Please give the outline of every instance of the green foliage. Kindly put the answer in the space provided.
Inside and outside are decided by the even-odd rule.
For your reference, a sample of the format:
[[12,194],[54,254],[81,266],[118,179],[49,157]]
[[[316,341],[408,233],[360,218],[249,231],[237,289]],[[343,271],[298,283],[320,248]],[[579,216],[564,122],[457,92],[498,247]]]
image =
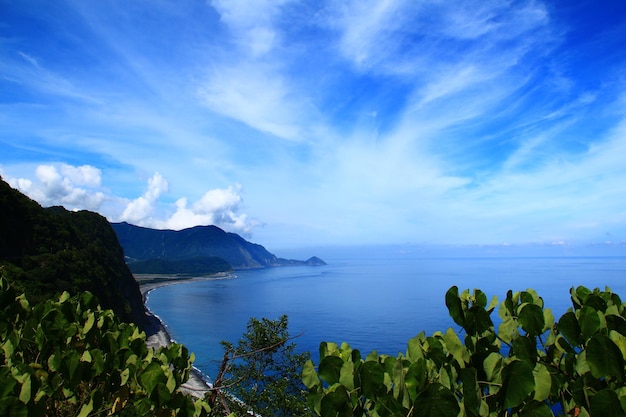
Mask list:
[[206,257],[197,257],[181,260],[152,259],[148,260],[133,262],[128,264],[131,271],[136,274],[208,274],[231,271],[233,269],[226,261],[218,257],[208,256]]
[[81,417],[101,415],[143,416],[206,416],[210,410],[208,403],[182,394],[178,389],[188,378],[191,367],[191,360],[185,347],[176,343],[156,351],[147,348],[144,333],[135,325],[120,322],[112,311],[101,309],[93,295],[87,292],[71,297],[66,291],[57,299],[31,305],[24,294],[19,294],[0,276],[0,356],[3,360],[0,366],[0,415],[23,416],[77,416]]
[[34,303],[57,297],[63,290],[75,295],[87,290],[96,295],[104,308],[112,309],[124,321],[139,323],[145,318],[143,302],[138,286],[124,261],[124,254],[117,240],[117,236],[106,219],[96,213],[85,211],[71,212],[59,207],[44,208],[12,188],[0,179],[0,265],[4,265],[8,273],[7,278]]
[[557,322],[535,291],[508,292],[498,311],[501,321],[497,330],[490,316],[499,304],[496,297],[489,302],[481,290],[459,292],[455,286],[446,293],[445,301],[452,319],[463,329],[464,341],[451,329],[428,336],[422,333],[409,341],[406,353],[394,357],[373,352],[363,358],[360,352],[346,344],[320,343],[320,365],[316,368],[309,359],[302,370],[302,380],[309,389],[308,403],[318,416],[439,416],[443,417],[516,416],[549,417],[556,411],[577,416],[626,416],[626,305],[609,289],[592,291],[583,287],[573,288],[570,293],[573,306]]
[[211,402],[213,410],[221,410],[226,414],[232,411],[236,415],[245,415],[250,413],[266,416],[303,416],[312,415],[306,405],[306,388],[300,381],[300,373],[303,365],[308,359],[310,355],[295,353],[295,343],[289,343],[288,320],[285,314],[276,320],[264,319],[260,320],[253,318],[249,321],[246,331],[236,347],[229,343],[223,342],[225,353],[222,365],[214,384],[220,390],[215,392]]

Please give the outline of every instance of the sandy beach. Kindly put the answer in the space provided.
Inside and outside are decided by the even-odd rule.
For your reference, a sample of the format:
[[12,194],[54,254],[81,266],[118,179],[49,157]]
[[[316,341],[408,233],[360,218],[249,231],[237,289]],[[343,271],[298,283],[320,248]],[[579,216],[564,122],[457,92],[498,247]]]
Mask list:
[[[222,273],[203,277],[193,278],[176,276],[162,275],[134,275],[137,281],[145,303],[149,292],[157,288],[165,286],[181,284],[194,281],[205,280],[227,279],[233,276],[230,274]],[[145,329],[147,337],[146,342],[147,346],[156,350],[160,347],[169,345],[172,340],[165,327],[156,314],[155,316],[146,306],[149,316],[149,321]],[[181,391],[195,397],[202,398],[211,388],[211,384],[203,379],[202,375],[197,369],[193,368],[188,381],[181,386]]]

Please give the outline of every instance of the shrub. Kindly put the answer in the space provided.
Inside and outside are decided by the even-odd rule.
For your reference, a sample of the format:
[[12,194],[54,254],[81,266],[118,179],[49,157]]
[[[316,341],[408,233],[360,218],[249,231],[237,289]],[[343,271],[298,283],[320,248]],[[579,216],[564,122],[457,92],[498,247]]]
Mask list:
[[316,369],[311,361],[307,362],[302,372],[303,381],[309,389],[308,400],[311,408],[320,416],[430,416],[434,417],[479,416],[520,416],[547,417],[559,413],[577,416],[624,416],[626,408],[625,362],[626,354],[626,305],[608,288],[604,291],[579,287],[571,290],[572,307],[557,322],[535,291],[508,292],[499,309],[500,322],[497,331],[490,315],[499,306],[496,297],[488,303],[486,295],[480,290],[458,292],[457,286],[446,292],[445,301],[452,319],[462,328],[463,340],[451,329],[428,336],[422,333],[409,341],[406,353],[394,357],[373,352],[365,357],[347,344],[320,343],[320,364]]
[[155,351],[146,347],[146,334],[133,324],[122,323],[112,311],[101,309],[94,295],[87,291],[71,298],[66,291],[58,298],[31,305],[24,294],[17,294],[4,278],[0,277],[0,356],[2,360],[0,367],[0,415],[23,416],[78,416],[105,415],[142,416],[146,415],[189,416],[206,416],[210,410],[207,402],[180,393],[179,388],[188,378],[193,358],[184,346],[175,343]]

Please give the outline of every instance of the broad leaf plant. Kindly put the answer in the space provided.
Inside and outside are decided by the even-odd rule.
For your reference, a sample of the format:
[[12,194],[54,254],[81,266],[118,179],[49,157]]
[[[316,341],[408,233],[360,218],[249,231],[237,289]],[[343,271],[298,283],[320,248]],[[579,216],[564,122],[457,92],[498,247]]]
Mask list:
[[[626,304],[608,288],[590,290],[581,286],[570,290],[572,307],[557,321],[534,290],[507,293],[504,301],[500,305],[495,297],[490,301],[481,290],[459,292],[457,287],[450,288],[444,298],[451,317],[460,328],[458,334],[452,329],[427,336],[423,333],[408,341],[407,351],[396,356],[380,355],[375,351],[366,356],[348,345],[323,342],[320,346],[320,363],[316,368],[311,360],[306,363],[302,373],[303,381],[309,390],[309,406],[321,417],[386,416],[446,417],[466,416],[471,417],[506,416],[547,417],[557,415],[612,417],[625,416],[626,404],[625,366],[626,354]],[[492,315],[497,307],[500,321],[496,329]]]

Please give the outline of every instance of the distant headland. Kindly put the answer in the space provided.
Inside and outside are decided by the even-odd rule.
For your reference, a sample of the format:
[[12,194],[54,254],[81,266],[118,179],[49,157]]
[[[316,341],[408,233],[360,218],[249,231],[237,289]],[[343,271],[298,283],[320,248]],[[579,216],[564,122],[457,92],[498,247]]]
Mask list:
[[302,265],[314,266],[327,264],[316,255],[306,260],[297,260],[280,258],[266,250],[263,246],[248,241],[234,233],[229,233],[215,226],[197,226],[177,231],[173,230],[158,230],[123,223],[111,223],[125,254],[127,263],[132,272],[138,274],[170,274],[174,273],[189,274],[210,274],[238,269]]

